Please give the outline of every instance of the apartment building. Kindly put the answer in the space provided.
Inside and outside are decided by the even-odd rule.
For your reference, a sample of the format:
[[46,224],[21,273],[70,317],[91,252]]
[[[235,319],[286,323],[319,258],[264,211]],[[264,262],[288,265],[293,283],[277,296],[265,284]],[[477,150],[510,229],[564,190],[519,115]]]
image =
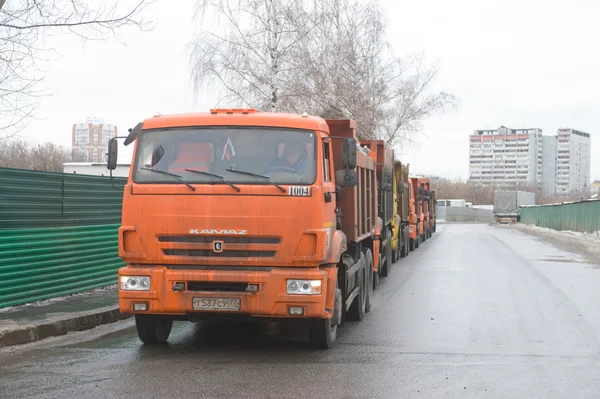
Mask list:
[[118,135],[118,131],[115,125],[105,123],[99,118],[88,117],[85,123],[78,123],[73,125],[72,130],[72,160],[78,162],[104,162],[109,140]]
[[557,158],[556,181],[556,193],[563,194],[590,191],[591,142],[590,134],[569,128],[558,129],[557,140]]
[[494,130],[475,130],[470,137],[470,163],[469,172],[470,180],[477,183],[502,187],[529,186],[540,187],[542,179],[542,128],[531,128],[513,129],[503,126]]
[[543,136],[542,163],[542,182],[541,187],[543,194],[550,195],[556,194],[556,183],[557,161],[557,136]]

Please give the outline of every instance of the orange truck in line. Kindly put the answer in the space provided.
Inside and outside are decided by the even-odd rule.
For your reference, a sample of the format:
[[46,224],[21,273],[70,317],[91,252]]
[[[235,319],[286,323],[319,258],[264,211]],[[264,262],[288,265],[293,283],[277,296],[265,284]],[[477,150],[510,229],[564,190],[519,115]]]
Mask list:
[[430,238],[432,234],[432,218],[433,212],[431,208],[431,197],[430,180],[427,178],[417,178],[419,191],[418,196],[421,206],[421,223],[422,227],[421,236],[423,242]]
[[419,188],[418,179],[411,177],[409,180],[409,186],[410,198],[409,202],[410,206],[409,225],[409,247],[410,251],[413,251],[421,245],[423,228],[422,221],[422,204],[418,197]]
[[380,252],[379,261],[373,276],[374,288],[376,288],[379,282],[379,276],[388,276],[394,262],[393,255],[393,244],[392,235],[394,212],[394,152],[392,148],[386,145],[383,140],[361,140],[360,144],[367,152],[376,163],[377,191],[377,213],[381,222],[378,226],[379,236],[379,248]]
[[[145,120],[130,131],[124,145],[135,144],[132,167],[124,189],[122,223],[119,229],[119,253],[127,265],[119,270],[119,303],[121,312],[134,313],[138,337],[147,345],[167,342],[174,321],[196,321],[214,317],[234,317],[304,319],[308,325],[310,343],[317,348],[328,349],[335,341],[338,327],[346,320],[362,320],[371,307],[374,276],[379,272],[381,239],[385,223],[378,215],[377,156],[358,145],[354,120],[328,120],[308,115],[261,113],[251,109],[215,109],[207,113],[158,116]],[[116,166],[118,146],[114,138],[109,144],[107,167],[112,171]]]

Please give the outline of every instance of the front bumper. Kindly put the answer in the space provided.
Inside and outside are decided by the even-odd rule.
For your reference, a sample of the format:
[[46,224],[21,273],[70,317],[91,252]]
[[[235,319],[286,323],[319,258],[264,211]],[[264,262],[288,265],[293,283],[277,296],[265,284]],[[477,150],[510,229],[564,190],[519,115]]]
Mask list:
[[[184,315],[188,313],[238,314],[249,315],[253,317],[275,317],[328,318],[332,317],[335,285],[335,268],[301,268],[291,267],[247,269],[243,271],[231,270],[195,270],[191,269],[175,270],[162,266],[146,267],[134,266],[127,266],[119,269],[119,276],[151,276],[150,291],[129,291],[119,290],[119,299],[120,311],[124,313],[143,313],[177,315]],[[180,282],[186,283],[191,282],[231,283],[246,283],[258,285],[258,292],[202,291],[194,291],[186,290],[178,292],[172,290],[173,285]],[[240,310],[235,312],[227,311],[201,311],[193,309],[193,298],[240,298]],[[288,295],[286,291],[286,279],[322,280],[322,293],[317,295]],[[148,302],[148,310],[143,312],[133,312],[133,303]],[[304,309],[302,316],[289,316],[289,306],[300,307]]]

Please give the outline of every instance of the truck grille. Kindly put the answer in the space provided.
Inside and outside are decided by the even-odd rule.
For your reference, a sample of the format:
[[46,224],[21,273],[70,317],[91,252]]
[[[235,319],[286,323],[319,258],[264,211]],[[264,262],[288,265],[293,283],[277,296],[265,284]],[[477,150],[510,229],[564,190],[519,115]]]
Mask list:
[[243,250],[226,250],[219,253],[209,250],[180,249],[163,249],[163,254],[170,256],[204,257],[223,258],[238,258],[261,257],[274,257],[276,252],[276,251]]
[[248,283],[224,282],[216,282],[194,281],[188,281],[187,284],[187,290],[190,291],[218,292],[245,292],[247,287],[248,287]]
[[279,244],[281,240],[279,237],[263,237],[219,236],[159,236],[158,238],[159,242],[168,243],[191,243],[206,244],[211,243],[214,241],[223,241],[224,243],[237,244]]

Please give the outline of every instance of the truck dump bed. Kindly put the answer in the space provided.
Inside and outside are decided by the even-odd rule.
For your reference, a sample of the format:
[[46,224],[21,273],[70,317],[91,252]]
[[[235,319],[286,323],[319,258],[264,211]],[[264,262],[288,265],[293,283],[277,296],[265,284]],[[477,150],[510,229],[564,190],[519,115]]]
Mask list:
[[[341,229],[349,241],[359,242],[373,235],[377,218],[377,199],[376,192],[377,188],[375,160],[362,149],[357,149],[357,172],[358,184],[354,187],[345,188],[338,205],[344,215]],[[355,122],[350,120],[327,120],[330,130],[331,137],[337,137],[354,138],[358,142],[356,135]],[[332,139],[334,166],[335,170],[343,169],[341,140]]]

